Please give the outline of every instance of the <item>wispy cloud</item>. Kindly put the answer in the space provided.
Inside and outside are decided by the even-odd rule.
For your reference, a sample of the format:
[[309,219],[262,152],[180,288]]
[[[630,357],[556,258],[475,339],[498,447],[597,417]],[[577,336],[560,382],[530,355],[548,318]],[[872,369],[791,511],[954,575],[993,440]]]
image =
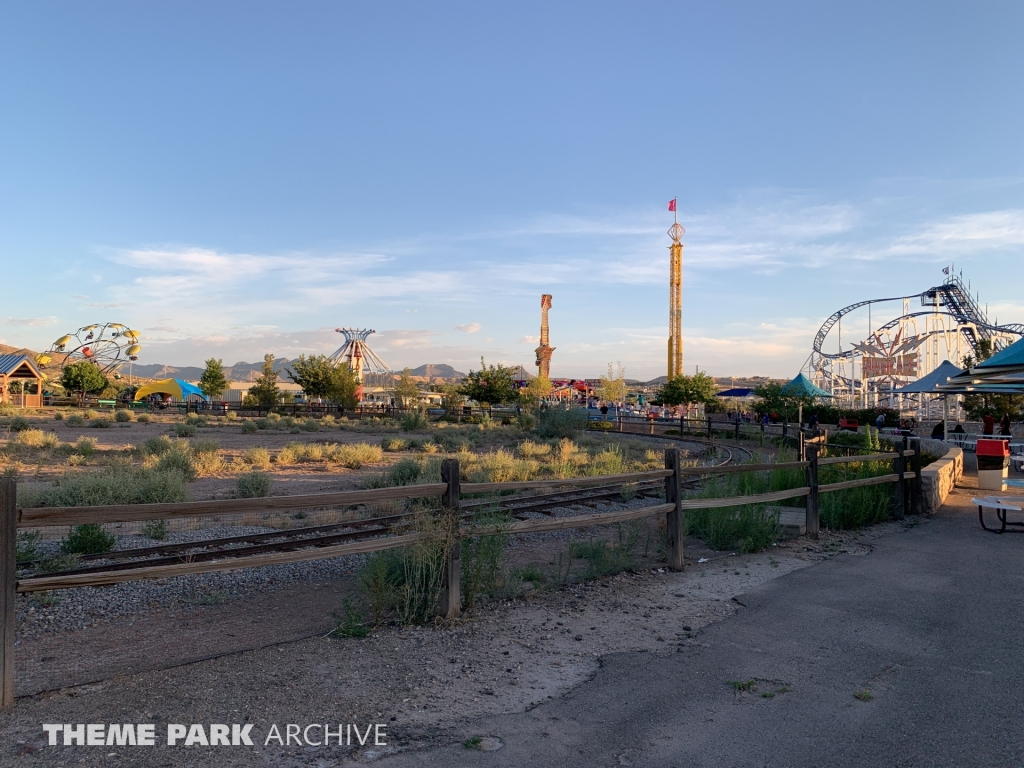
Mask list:
[[7,317],[3,320],[5,325],[25,327],[47,327],[57,324],[57,318],[53,316],[48,317],[22,318]]
[[454,329],[463,333],[470,334],[478,332],[482,327],[481,323],[475,322],[469,324],[461,325],[457,325]]

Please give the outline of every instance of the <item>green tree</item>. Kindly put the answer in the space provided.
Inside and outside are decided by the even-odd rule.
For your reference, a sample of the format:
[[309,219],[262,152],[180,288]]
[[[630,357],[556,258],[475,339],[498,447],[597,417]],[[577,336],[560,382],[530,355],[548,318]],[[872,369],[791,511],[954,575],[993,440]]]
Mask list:
[[659,399],[663,404],[671,406],[682,405],[687,407],[698,404],[714,403],[717,386],[712,378],[704,372],[698,372],[691,376],[683,374],[677,376],[664,384],[659,393]]
[[553,387],[549,379],[545,377],[538,376],[530,380],[525,388],[520,390],[520,398],[526,405],[533,406],[537,405],[553,391]]
[[754,393],[759,399],[756,405],[758,412],[766,414],[775,414],[779,417],[794,421],[798,418],[802,406],[805,418],[817,405],[816,398],[805,395],[793,395],[785,394],[784,390],[785,384],[780,382],[768,382],[755,388]]
[[100,392],[105,389],[108,383],[96,365],[87,361],[80,361],[67,366],[63,370],[61,378],[61,384],[67,392],[78,392],[82,400],[86,394]]
[[267,408],[274,407],[279,403],[280,395],[280,390],[277,384],[278,374],[274,367],[274,354],[265,354],[261,374],[249,391],[249,395],[257,402],[260,407]]
[[481,357],[481,371],[474,371],[470,370],[460,388],[461,393],[469,399],[475,400],[482,405],[497,405],[513,402],[517,397],[514,375],[516,368],[497,365],[488,366]]
[[345,362],[335,366],[331,373],[329,385],[325,396],[333,402],[346,408],[355,408],[358,403],[358,395],[359,383],[353,370]]
[[406,367],[403,371],[394,387],[394,395],[397,402],[401,407],[410,407],[416,405],[419,399],[419,389],[416,383],[412,380],[410,368]]
[[600,399],[609,402],[620,402],[625,400],[627,390],[624,366],[619,362],[614,364],[608,363],[607,375],[600,377],[596,393]]
[[332,386],[338,365],[325,355],[312,355],[308,357],[301,355],[293,362],[291,369],[286,369],[287,376],[295,383],[301,386],[306,396],[310,398],[326,398]]
[[228,383],[224,373],[222,360],[211,358],[205,361],[205,368],[199,380],[199,386],[206,396],[212,399],[219,397],[227,388]]

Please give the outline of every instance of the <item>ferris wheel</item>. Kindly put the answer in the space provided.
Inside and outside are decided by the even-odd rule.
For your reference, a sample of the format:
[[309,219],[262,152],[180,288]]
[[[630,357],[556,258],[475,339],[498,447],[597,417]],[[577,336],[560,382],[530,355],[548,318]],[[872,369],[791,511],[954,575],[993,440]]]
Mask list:
[[139,342],[139,333],[120,323],[105,323],[85,326],[56,340],[49,350],[36,356],[36,362],[44,368],[53,361],[59,361],[59,368],[86,360],[96,365],[103,374],[112,373],[125,363],[136,360],[141,349]]

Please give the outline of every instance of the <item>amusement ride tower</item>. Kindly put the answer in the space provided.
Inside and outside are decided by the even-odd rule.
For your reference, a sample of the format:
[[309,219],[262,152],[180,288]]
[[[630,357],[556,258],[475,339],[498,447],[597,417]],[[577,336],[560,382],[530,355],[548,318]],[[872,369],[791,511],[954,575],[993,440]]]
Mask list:
[[535,351],[539,378],[550,379],[550,361],[554,348],[549,345],[549,337],[548,312],[552,305],[552,294],[543,294],[541,298],[541,315],[540,344]]
[[361,387],[367,374],[377,374],[388,375],[392,373],[387,365],[369,346],[366,341],[368,336],[376,332],[371,329],[338,328],[334,329],[345,337],[345,344],[330,357],[333,362],[345,362],[354,373]]
[[677,221],[676,202],[674,198],[669,204],[669,210],[674,213],[674,223],[667,233],[673,242],[670,248],[670,283],[669,330],[667,364],[667,374],[669,381],[683,373],[683,349],[681,312],[682,298],[682,263],[683,245],[680,240],[686,231]]

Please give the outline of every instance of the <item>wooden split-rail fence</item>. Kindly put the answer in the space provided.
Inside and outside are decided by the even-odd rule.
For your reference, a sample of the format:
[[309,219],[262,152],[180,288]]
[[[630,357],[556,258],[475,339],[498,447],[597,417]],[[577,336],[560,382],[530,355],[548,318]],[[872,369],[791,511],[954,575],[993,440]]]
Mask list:
[[[0,709],[14,705],[14,651],[17,594],[58,589],[104,586],[126,581],[167,578],[363,554],[408,546],[425,540],[431,534],[419,532],[379,536],[355,542],[236,557],[191,562],[185,554],[179,563],[150,566],[143,561],[136,567],[43,576],[17,577],[17,530],[84,524],[123,523],[203,516],[231,516],[276,511],[356,506],[385,501],[440,497],[443,526],[456,542],[461,538],[498,534],[524,534],[605,525],[664,515],[667,529],[667,566],[673,570],[684,569],[684,526],[686,510],[765,504],[805,497],[806,534],[813,539],[819,536],[819,494],[885,483],[894,483],[894,515],[898,518],[920,509],[920,449],[844,457],[818,458],[819,444],[807,442],[804,461],[687,467],[678,448],[665,449],[665,469],[626,474],[537,481],[462,483],[457,459],[443,460],[440,483],[311,495],[156,504],[50,508],[18,508],[15,480],[0,479],[0,671],[2,678]],[[520,520],[502,525],[477,525],[460,513],[461,500],[464,496],[530,490],[635,484],[663,480],[665,503],[570,516]],[[754,495],[719,498],[685,498],[683,478],[800,468],[806,471],[806,485],[790,489]],[[893,460],[893,473],[823,485],[818,484],[818,468],[824,464]],[[461,608],[460,547],[455,545],[448,555],[441,606],[444,616],[458,618]],[[909,457],[913,470],[905,469]]]

